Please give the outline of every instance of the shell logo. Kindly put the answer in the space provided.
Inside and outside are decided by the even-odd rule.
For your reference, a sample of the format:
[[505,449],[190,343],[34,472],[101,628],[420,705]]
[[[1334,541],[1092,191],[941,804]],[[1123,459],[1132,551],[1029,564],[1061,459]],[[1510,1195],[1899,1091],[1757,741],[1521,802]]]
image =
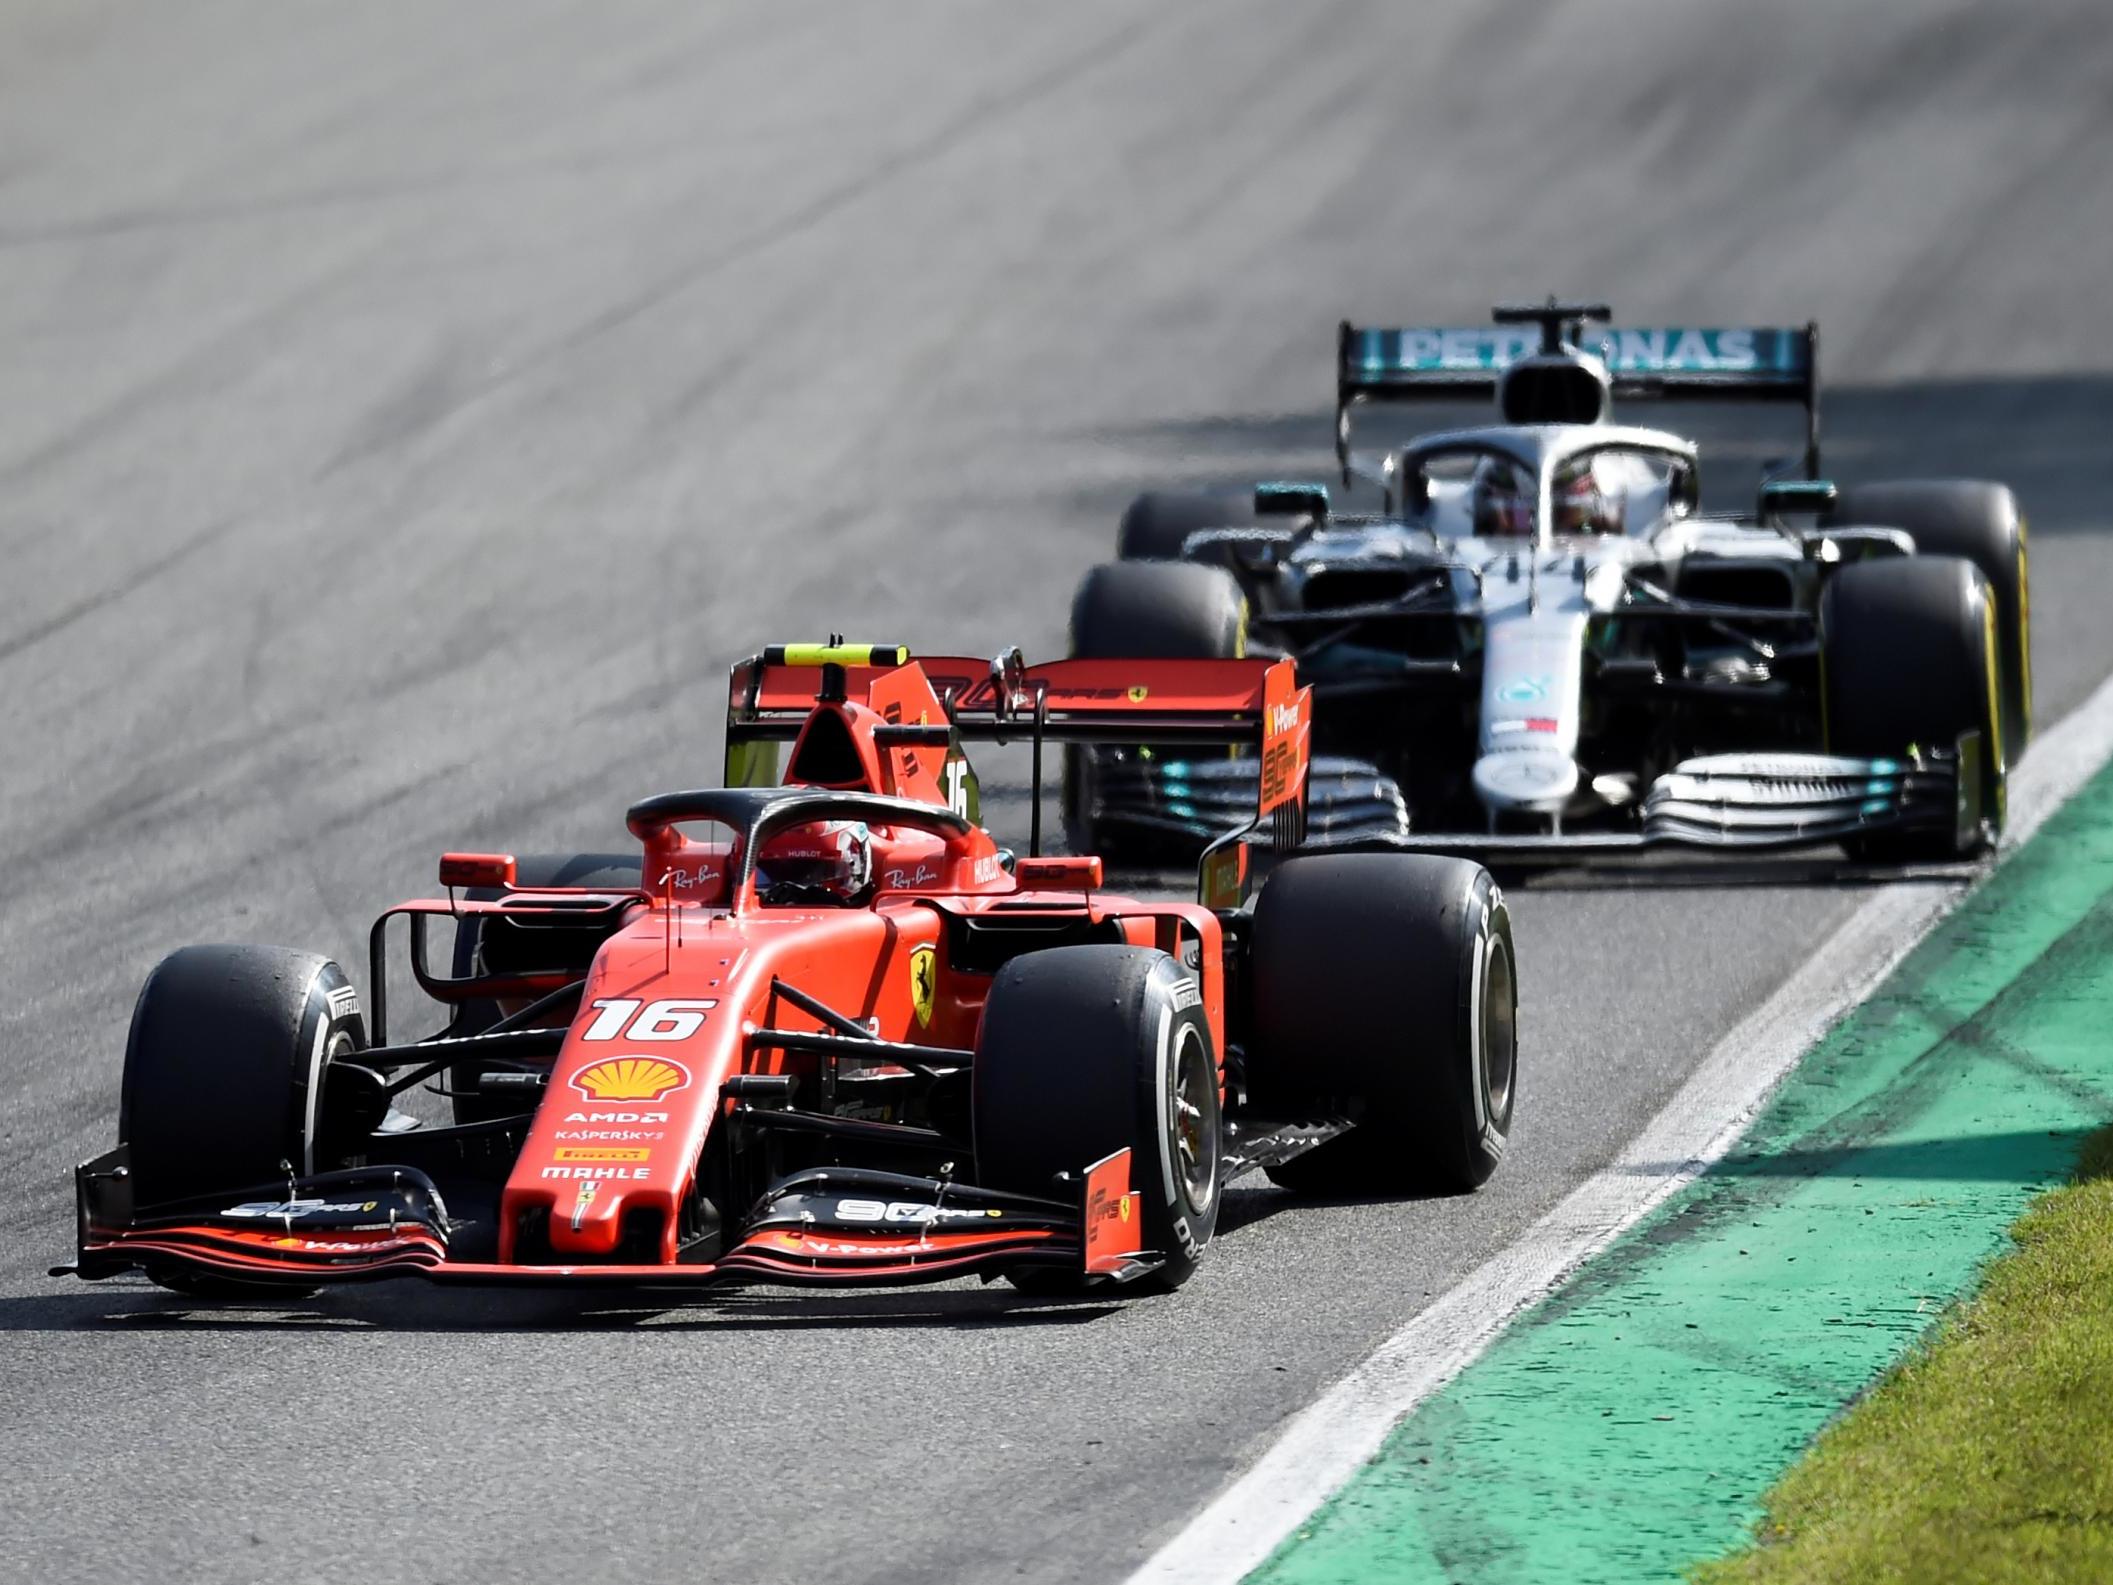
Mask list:
[[682,1064],[661,1057],[617,1056],[596,1061],[572,1075],[571,1085],[592,1102],[656,1102],[689,1084],[691,1075]]

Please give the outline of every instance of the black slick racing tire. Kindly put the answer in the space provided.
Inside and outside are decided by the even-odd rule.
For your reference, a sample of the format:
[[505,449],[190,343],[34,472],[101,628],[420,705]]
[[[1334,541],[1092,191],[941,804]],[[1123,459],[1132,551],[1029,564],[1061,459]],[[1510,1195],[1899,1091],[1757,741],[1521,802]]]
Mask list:
[[[318,1153],[329,1122],[322,1114],[329,1063],[354,1057],[366,1044],[357,993],[339,965],[316,954],[255,945],[209,945],[184,948],[164,959],[150,975],[134,1008],[121,1083],[119,1134],[129,1149],[134,1203],[141,1208],[270,1185],[276,1199],[289,1179],[336,1166]],[[148,1271],[161,1286],[201,1297],[289,1296],[303,1290],[182,1270]]]
[[1255,521],[1252,500],[1183,492],[1145,492],[1132,501],[1121,518],[1117,538],[1117,556],[1124,561],[1173,561],[1182,559],[1184,542],[1190,534],[1210,528],[1251,526]]
[[1078,589],[1071,610],[1072,655],[1083,658],[1220,658],[1244,654],[1247,605],[1238,582],[1223,569],[1179,563],[1117,562],[1091,568]]
[[[1190,1278],[1215,1230],[1221,1196],[1220,1073],[1195,979],[1164,953],[1130,946],[1091,945],[1047,949],[1016,957],[1000,970],[989,993],[973,1069],[973,1131],[978,1180],[989,1187],[1045,1197],[1068,1196],[1057,1175],[1078,1175],[1118,1149],[1132,1149],[1132,1185],[1140,1197],[1138,1248],[1163,1254],[1164,1264],[1131,1286],[1164,1292]],[[1078,1285],[1080,1278],[1068,1273],[1023,1270],[1015,1284],[1036,1292]]]
[[1993,593],[1998,621],[2004,760],[2011,769],[2021,762],[2032,734],[2031,621],[2026,523],[2011,489],[1997,482],[1962,479],[1934,479],[1872,483],[1843,489],[1829,517],[1832,523],[1897,528],[1913,537],[1918,554],[1963,557],[1979,568]]
[[[1077,658],[1112,659],[1237,658],[1245,653],[1248,608],[1244,593],[1231,574],[1219,568],[1172,562],[1117,562],[1091,568],[1078,589],[1071,609],[1071,654]],[[1095,774],[1101,755],[1163,757],[1182,751],[1139,745],[1101,750],[1070,748],[1065,751],[1063,804],[1069,845],[1075,853],[1099,852],[1109,837],[1095,822]]]
[[1507,907],[1489,872],[1468,860],[1426,855],[1308,855],[1285,862],[1267,878],[1256,904],[1252,931],[1253,1037],[1247,1066],[1256,1109],[1292,1115],[1344,1109],[1362,1111],[1350,1132],[1268,1170],[1273,1182],[1300,1192],[1338,1196],[1468,1192],[1494,1172],[1509,1139],[1517,1095],[1516,962]]
[[1820,619],[1826,740],[1830,752],[1861,757],[1904,755],[1911,747],[1949,749],[1965,732],[1979,732],[1982,742],[1981,828],[1962,846],[1953,831],[1876,832],[1848,843],[1852,856],[1876,862],[1942,861],[1973,856],[1991,845],[2002,829],[2007,777],[2001,742],[1999,636],[1993,593],[1977,566],[1962,557],[1917,555],[1860,562],[1839,569],[1821,592]]
[[[639,855],[599,853],[561,854],[524,854],[516,859],[516,887],[606,887],[616,890],[633,890],[640,884],[641,862]],[[524,1110],[520,1099],[478,1094],[473,1089],[479,1071],[472,1064],[450,1068],[448,1085],[455,1122],[469,1124],[517,1114]],[[450,972],[458,979],[480,972],[487,948],[480,918],[466,917],[457,924]],[[456,1037],[482,1033],[500,1020],[504,1012],[495,1001],[477,1000],[460,1005],[447,1033]],[[490,888],[474,888],[463,892],[468,900],[492,900],[505,894]],[[515,943],[497,947],[498,954],[521,950]]]

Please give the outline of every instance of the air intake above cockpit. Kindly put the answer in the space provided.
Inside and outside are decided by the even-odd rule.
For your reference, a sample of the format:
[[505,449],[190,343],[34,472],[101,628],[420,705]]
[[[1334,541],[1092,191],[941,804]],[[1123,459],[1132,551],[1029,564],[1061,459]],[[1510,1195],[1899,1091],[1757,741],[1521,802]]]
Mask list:
[[1558,353],[1519,360],[1502,373],[1498,403],[1505,422],[1514,424],[1594,424],[1607,417],[1610,389],[1604,365],[1587,353]]

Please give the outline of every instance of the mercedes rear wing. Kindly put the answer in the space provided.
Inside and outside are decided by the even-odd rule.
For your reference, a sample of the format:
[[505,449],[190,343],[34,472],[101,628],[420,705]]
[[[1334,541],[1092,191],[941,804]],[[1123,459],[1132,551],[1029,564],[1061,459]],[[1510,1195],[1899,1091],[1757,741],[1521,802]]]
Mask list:
[[907,666],[920,670],[942,706],[946,721],[915,724],[950,742],[1026,742],[1032,747],[1031,856],[1041,853],[1043,744],[1223,746],[1253,751],[1259,763],[1258,791],[1252,818],[1223,832],[1204,849],[1200,870],[1206,900],[1243,892],[1248,872],[1245,838],[1264,831],[1275,852],[1288,853],[1304,840],[1311,739],[1311,690],[1297,684],[1295,663],[1287,659],[1068,659],[1027,666],[1017,648],[990,659],[962,656],[911,657],[906,647],[832,644],[772,646],[731,668],[726,736],[726,781],[729,786],[774,784],[779,778],[777,744],[797,739],[817,701],[816,668],[828,668],[820,693],[856,699],[870,696],[874,683]]
[[1337,454],[1347,470],[1353,409],[1362,404],[1454,400],[1496,396],[1503,373],[1515,364],[1557,352],[1586,355],[1604,366],[1609,393],[1620,398],[1795,402],[1807,414],[1806,475],[1819,477],[1818,327],[1589,327],[1586,321],[1606,318],[1605,308],[1555,305],[1498,309],[1491,327],[1361,327],[1344,320],[1339,326],[1337,370]]

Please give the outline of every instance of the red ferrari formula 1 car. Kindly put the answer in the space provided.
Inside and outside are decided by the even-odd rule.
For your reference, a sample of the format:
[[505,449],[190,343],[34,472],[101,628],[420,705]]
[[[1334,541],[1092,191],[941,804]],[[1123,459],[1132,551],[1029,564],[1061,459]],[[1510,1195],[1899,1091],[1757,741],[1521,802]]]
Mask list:
[[[476,1282],[701,1285],[732,1281],[844,1285],[1003,1275],[1028,1288],[1180,1284],[1211,1241],[1226,1181],[1252,1168],[1313,1191],[1474,1187],[1496,1166],[1513,1108],[1515,979],[1508,914],[1488,874],[1470,861],[1426,856],[1291,857],[1255,878],[1246,840],[1267,824],[1280,852],[1295,846],[1304,798],[1309,703],[1287,660],[912,662],[899,648],[777,647],[734,671],[726,788],[651,796],[628,811],[638,868],[449,853],[438,872],[447,896],[394,906],[373,927],[368,1012],[340,966],[312,954],[249,946],[193,946],[156,967],[136,1004],[124,1067],[117,1148],[78,1168],[79,1276],[133,1271],[201,1296],[410,1274]],[[964,739],[1031,742],[1038,773],[1044,741],[1246,745],[1263,763],[1256,818],[1205,853],[1203,904],[1135,900],[1105,891],[1098,858],[1011,854],[974,821]],[[399,1044],[388,1033],[387,951],[407,935],[410,974],[453,1015],[437,1035]],[[438,1084],[454,1098],[452,1123],[420,1124],[392,1103],[414,1086]]]

